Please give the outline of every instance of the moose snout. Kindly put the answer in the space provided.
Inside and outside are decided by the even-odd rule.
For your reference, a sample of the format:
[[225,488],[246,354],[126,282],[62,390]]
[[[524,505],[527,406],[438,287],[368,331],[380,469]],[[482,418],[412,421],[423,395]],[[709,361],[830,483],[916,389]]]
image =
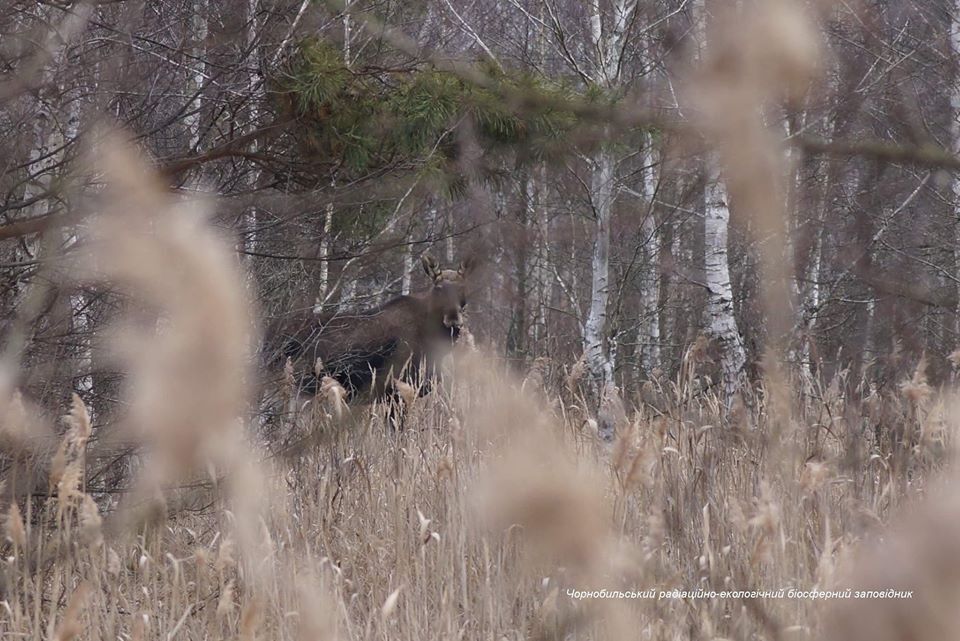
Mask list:
[[458,338],[460,333],[461,328],[463,325],[463,316],[458,313],[456,314],[448,314],[444,316],[443,322],[444,326],[448,329],[452,338]]

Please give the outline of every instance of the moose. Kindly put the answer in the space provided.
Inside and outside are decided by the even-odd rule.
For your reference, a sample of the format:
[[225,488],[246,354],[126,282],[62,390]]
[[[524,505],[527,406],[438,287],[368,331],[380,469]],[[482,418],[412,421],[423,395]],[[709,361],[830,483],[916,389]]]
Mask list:
[[339,382],[347,392],[347,400],[361,399],[370,401],[397,396],[395,380],[400,380],[419,389],[421,396],[429,391],[429,382],[437,372],[439,362],[457,341],[463,328],[467,289],[466,282],[474,266],[472,259],[461,262],[457,269],[443,269],[431,255],[424,255],[421,260],[424,270],[431,280],[431,289],[420,293],[399,296],[382,305],[364,312],[300,318],[293,331],[284,336],[283,355],[293,362],[300,392],[310,396],[317,395],[323,377],[328,376]]

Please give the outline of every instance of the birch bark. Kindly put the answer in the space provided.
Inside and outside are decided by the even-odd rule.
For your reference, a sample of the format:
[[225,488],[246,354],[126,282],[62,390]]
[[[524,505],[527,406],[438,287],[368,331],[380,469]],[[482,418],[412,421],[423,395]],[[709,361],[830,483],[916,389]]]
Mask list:
[[[261,61],[259,41],[260,36],[259,21],[259,0],[247,0],[247,30],[246,45],[248,52],[250,66],[252,70],[248,82],[248,88],[250,104],[248,112],[249,121],[248,128],[249,133],[257,130],[260,118],[260,107],[265,95],[263,80],[261,76]],[[243,233],[241,237],[242,247],[246,252],[254,252],[257,248],[258,210],[256,205],[250,205],[244,213]],[[248,188],[252,191],[256,189],[260,181],[261,172],[255,164],[249,171],[247,178]],[[254,141],[251,147],[251,152],[257,153],[259,147],[258,143]]]
[[729,272],[728,243],[729,211],[726,192],[722,179],[716,156],[712,153],[706,164],[706,184],[704,190],[704,278],[707,289],[706,324],[707,333],[716,343],[720,350],[720,365],[722,373],[722,390],[724,402],[728,405],[739,388],[740,375],[746,360],[744,347],[734,314],[733,296]]
[[[319,283],[319,298],[323,301],[327,300],[329,287],[329,260],[334,213],[334,204],[332,200],[325,207],[323,231],[320,243],[320,254],[323,258],[320,264]],[[342,19],[343,25],[343,46],[342,50],[344,65],[349,67],[351,63],[352,30],[351,15],[351,1],[347,0],[344,4]],[[335,192],[336,178],[331,183],[331,193]],[[350,291],[350,296],[345,300],[352,300],[354,293]],[[355,281],[351,281],[351,285],[355,285]]]
[[535,251],[533,257],[533,288],[535,316],[533,322],[533,335],[534,345],[539,347],[549,334],[547,310],[551,300],[551,285],[549,257],[550,230],[546,207],[546,191],[547,187],[545,166],[541,165],[534,173],[534,197]]
[[649,272],[643,280],[640,304],[640,316],[638,326],[638,348],[640,357],[638,361],[640,372],[648,376],[652,371],[660,366],[660,343],[661,339],[659,313],[660,309],[660,271],[659,267],[661,248],[660,230],[656,220],[654,200],[656,196],[658,158],[653,137],[651,134],[647,139],[644,150],[643,196],[648,209],[641,224],[641,232],[644,245],[644,263],[648,266]]
[[[740,375],[746,361],[745,349],[734,314],[733,296],[729,271],[728,246],[728,232],[730,215],[726,190],[722,177],[718,152],[710,151],[704,163],[704,275],[707,292],[705,327],[706,333],[719,348],[722,380],[722,400],[728,408],[740,386]],[[695,0],[694,7],[698,38],[701,49],[706,45],[709,14],[704,0]]]
[[591,199],[594,210],[595,224],[593,250],[591,263],[592,271],[590,304],[587,318],[584,324],[584,350],[587,364],[598,391],[603,389],[613,376],[613,364],[606,340],[607,320],[610,286],[609,278],[610,222],[614,197],[615,160],[610,150],[602,149],[593,160],[591,190]]
[[[596,393],[604,392],[613,381],[614,361],[608,342],[607,312],[610,292],[609,262],[610,258],[610,226],[614,202],[616,198],[616,158],[608,145],[604,143],[591,159],[590,201],[593,207],[595,222],[592,262],[591,294],[588,314],[583,327],[584,353]],[[630,17],[637,4],[626,0],[615,0],[610,7],[610,15],[605,22],[599,0],[590,0],[588,5],[590,36],[595,54],[594,67],[594,82],[611,94],[619,89],[624,40]]]
[[[960,153],[960,0],[954,0],[952,10],[950,40],[951,52],[954,68],[954,77],[950,97],[950,102],[952,114],[951,125],[951,142],[954,154]],[[960,174],[954,172],[951,186],[953,198],[954,218],[954,273],[960,277]],[[958,303],[955,319],[955,333],[960,336],[960,303]],[[960,285],[958,285],[958,294],[960,294]]]
[[201,130],[203,102],[203,90],[206,74],[204,61],[206,57],[205,44],[208,33],[207,15],[209,11],[208,0],[193,0],[190,18],[191,37],[193,44],[191,48],[191,68],[188,89],[191,96],[191,104],[187,114],[184,119],[189,135],[189,149],[195,153],[199,150],[202,134]]

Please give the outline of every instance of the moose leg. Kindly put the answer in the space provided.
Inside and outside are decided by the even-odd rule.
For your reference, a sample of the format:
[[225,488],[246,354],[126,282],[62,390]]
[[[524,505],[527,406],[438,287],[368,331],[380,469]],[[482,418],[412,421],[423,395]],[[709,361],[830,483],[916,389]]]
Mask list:
[[412,367],[407,371],[406,382],[416,390],[417,397],[424,397],[433,391],[436,383],[439,381],[439,371],[431,361],[427,359],[422,359],[418,365]]
[[386,420],[390,433],[398,433],[404,430],[405,412],[406,408],[403,399],[398,395],[392,395],[389,399],[387,407],[387,415]]
[[387,423],[392,434],[404,430],[406,414],[410,405],[416,397],[412,392],[413,388],[406,382],[392,377],[385,385],[383,397],[387,404]]
[[430,393],[433,389],[434,385],[434,380],[433,376],[427,376],[422,379],[416,387],[417,391],[419,397],[423,397]]
[[435,391],[442,391],[444,388],[444,378],[439,368],[427,367],[421,373],[415,386],[418,392],[418,396],[423,397]]
[[398,375],[393,375],[394,370],[388,370],[386,376],[382,377],[382,385],[379,389],[379,396],[387,402],[387,422],[392,433],[404,430],[406,413],[417,398],[425,396],[433,389],[434,368],[422,358],[412,357],[405,362]]

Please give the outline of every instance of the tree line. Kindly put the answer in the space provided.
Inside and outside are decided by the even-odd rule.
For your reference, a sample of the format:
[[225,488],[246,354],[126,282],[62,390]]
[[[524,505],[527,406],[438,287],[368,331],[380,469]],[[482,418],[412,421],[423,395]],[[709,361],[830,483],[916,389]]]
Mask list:
[[[430,251],[452,263],[469,253],[483,262],[469,309],[469,327],[478,340],[526,369],[535,364],[559,375],[580,365],[594,394],[614,387],[629,396],[647,379],[670,380],[694,348],[716,365],[705,383],[731,399],[770,370],[769,358],[810,379],[840,376],[852,387],[894,385],[925,353],[934,379],[950,378],[958,330],[960,160],[959,9],[953,2],[783,3],[784,12],[711,0],[477,0],[310,2],[306,0],[165,0],[151,3],[9,3],[0,20],[3,72],[0,91],[2,307],[7,352],[29,365],[24,387],[42,400],[78,392],[94,411],[109,406],[118,376],[96,355],[99,332],[124,301],[108,288],[67,284],[59,258],[84,247],[84,214],[96,206],[98,177],[77,166],[86,144],[104,126],[121,127],[160,169],[170,189],[186,200],[217,194],[216,222],[235,239],[265,326],[292,313],[359,309],[426,286],[419,270],[419,257]],[[750,46],[775,48],[774,38],[802,58],[809,47],[811,77],[774,79],[802,86],[794,94],[762,99],[743,121],[777,142],[777,202],[784,215],[766,219],[728,166],[742,141],[712,138],[708,111],[725,100],[715,81],[739,63],[723,56]],[[743,166],[770,166],[758,151]],[[736,10],[742,32],[723,17]],[[799,10],[814,30],[792,21]],[[733,83],[741,97],[756,86]]]

